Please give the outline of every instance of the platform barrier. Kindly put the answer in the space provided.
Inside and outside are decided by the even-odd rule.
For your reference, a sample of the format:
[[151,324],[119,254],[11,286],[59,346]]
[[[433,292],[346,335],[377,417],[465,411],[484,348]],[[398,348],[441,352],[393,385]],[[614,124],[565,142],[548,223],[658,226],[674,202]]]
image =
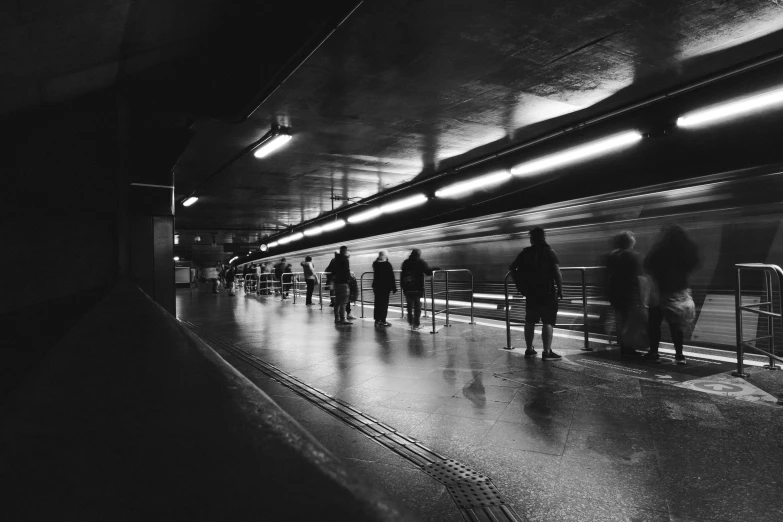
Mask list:
[[304,272],[282,273],[280,284],[281,294],[283,299],[287,299],[286,295],[289,293],[293,293],[293,303],[296,304],[297,297],[299,292],[302,288],[303,284],[306,290],[306,283],[304,277]]
[[[369,271],[361,274],[359,280],[359,297],[361,309],[361,318],[365,318],[364,311],[364,305],[365,301],[369,303],[374,303],[374,297],[372,301],[364,299],[365,293],[364,280],[374,281],[374,272]],[[400,318],[404,318],[406,305],[405,296],[401,284],[401,270],[393,270],[398,289],[398,293],[400,297]],[[427,316],[426,303],[426,297],[425,295],[423,311],[425,317]],[[372,285],[370,284],[367,290],[372,292]],[[426,284],[425,286],[425,294],[426,292]]]
[[[744,351],[749,350],[767,356],[770,363],[764,367],[770,370],[777,370],[781,369],[775,362],[783,362],[783,358],[779,357],[775,352],[775,321],[783,318],[781,312],[783,304],[780,298],[782,269],[778,265],[756,263],[736,264],[735,304],[737,360],[737,372],[732,372],[734,376],[744,377],[748,376],[744,372]],[[763,300],[758,303],[742,305],[743,294],[742,279],[743,272],[750,273],[750,272],[761,273],[763,277]],[[749,312],[767,319],[766,335],[749,339],[743,339],[742,312]],[[769,351],[763,349],[758,346],[758,342],[765,342]],[[777,300],[775,300],[775,288],[777,288]],[[773,286],[773,278],[776,284]],[[764,306],[767,310],[761,310]]]
[[327,290],[327,297],[331,297],[331,285],[326,284],[327,276],[331,274],[330,272],[315,272],[318,279],[317,289],[318,289],[319,306],[322,311],[323,309],[323,294],[324,290]]
[[[437,333],[435,319],[438,314],[445,313],[446,317],[445,327],[450,327],[449,317],[450,311],[461,309],[470,309],[470,324],[474,324],[474,278],[472,272],[468,269],[450,269],[446,270],[434,270],[430,279],[430,293],[432,325],[432,334]],[[450,287],[449,274],[455,275],[458,274],[469,274],[470,288],[458,288]],[[450,301],[450,295],[456,294],[462,294],[470,292],[470,302],[462,301]],[[438,311],[436,308],[436,295],[444,295],[445,299],[445,308]],[[444,274],[444,290],[436,292],[436,283],[438,274]],[[458,306],[450,306],[455,303]],[[426,304],[426,296],[424,301]]]
[[258,277],[254,274],[249,274],[244,277],[244,288],[245,294],[249,293],[253,293],[257,291],[258,285]]
[[[582,315],[582,323],[557,323],[552,326],[559,327],[568,327],[581,326],[584,334],[584,344],[582,349],[586,351],[591,351],[589,344],[589,333],[587,287],[587,272],[604,270],[604,267],[559,267],[562,274],[577,273],[580,277],[580,283],[577,289],[579,297],[575,299],[573,295],[573,285],[566,285],[565,280],[563,284],[563,290],[564,298],[572,303],[581,303]],[[507,344],[505,349],[514,349],[511,340],[511,324],[512,322],[510,313],[509,278],[513,275],[510,270],[504,278],[504,304]],[[514,298],[524,302],[525,297],[519,296]],[[524,320],[516,322],[519,324],[524,324]]]

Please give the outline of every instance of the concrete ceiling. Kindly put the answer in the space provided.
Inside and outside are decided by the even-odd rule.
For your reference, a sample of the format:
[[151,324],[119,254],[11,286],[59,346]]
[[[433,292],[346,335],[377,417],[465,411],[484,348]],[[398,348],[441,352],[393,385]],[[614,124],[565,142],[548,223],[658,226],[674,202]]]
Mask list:
[[[496,149],[674,87],[782,48],[779,30],[783,29],[783,6],[771,0],[590,0],[504,1],[422,0],[395,2],[367,0],[284,85],[243,123],[198,122],[193,140],[178,161],[175,172],[178,197],[197,189],[201,201],[189,208],[178,208],[177,226],[182,229],[217,228],[264,231],[301,223],[350,202],[434,173]],[[237,153],[263,136],[274,122],[291,127],[295,136],[286,148],[263,160]]]

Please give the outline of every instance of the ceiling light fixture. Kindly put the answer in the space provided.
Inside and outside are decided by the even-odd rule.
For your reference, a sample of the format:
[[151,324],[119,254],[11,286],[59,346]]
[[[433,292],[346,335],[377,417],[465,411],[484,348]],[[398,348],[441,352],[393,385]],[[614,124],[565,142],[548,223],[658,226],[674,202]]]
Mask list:
[[342,219],[337,219],[337,220],[327,223],[321,226],[321,229],[325,232],[327,232],[339,229],[346,225],[346,221]]
[[289,236],[284,237],[278,240],[278,244],[284,245],[294,241],[296,241],[304,237],[303,233],[302,232],[298,232],[294,234]]
[[260,247],[260,251],[263,252],[267,251],[268,250],[268,246],[265,244],[261,244]]
[[515,166],[511,170],[511,174],[518,176],[524,176],[592,157],[630,145],[642,139],[642,135],[636,131],[627,131],[566,150],[562,152],[553,154]]
[[182,201],[182,205],[185,207],[188,207],[192,205],[197,202],[199,198],[195,196],[189,196]]
[[322,226],[316,226],[305,230],[303,232],[304,235],[310,237],[320,235],[324,231]]
[[181,259],[177,256],[174,256],[173,259],[175,262],[180,260]]
[[263,158],[269,155],[283,146],[291,140],[292,136],[289,130],[281,127],[277,127],[272,129],[268,135],[268,138],[261,143],[254,151],[253,155],[257,158]]
[[380,209],[381,213],[391,213],[417,206],[427,202],[428,198],[422,194],[418,194],[413,196],[412,196],[389,203],[381,206]]
[[511,179],[512,175],[509,172],[503,171],[456,183],[444,187],[435,192],[435,196],[439,198],[444,198],[464,196],[477,189],[499,184]]
[[347,221],[352,224],[359,223],[373,219],[381,215],[382,213],[380,208],[372,208],[372,209],[356,214],[347,218]]
[[278,241],[274,241],[267,244],[268,249],[269,248],[273,248],[279,245],[279,243]]
[[709,107],[688,113],[677,119],[677,126],[682,127],[694,127],[725,119],[729,119],[746,113],[774,105],[783,104],[783,87],[773,90],[719,104]]

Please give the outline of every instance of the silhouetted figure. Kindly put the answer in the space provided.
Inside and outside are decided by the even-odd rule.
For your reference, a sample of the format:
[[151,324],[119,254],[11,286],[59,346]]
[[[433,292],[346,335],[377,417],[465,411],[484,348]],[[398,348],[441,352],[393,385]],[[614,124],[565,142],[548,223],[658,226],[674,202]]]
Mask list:
[[519,292],[526,297],[525,339],[527,348],[525,352],[525,358],[533,358],[537,353],[533,348],[533,344],[536,322],[542,322],[543,360],[556,360],[562,357],[552,351],[551,346],[553,334],[553,327],[556,323],[558,310],[558,299],[563,299],[562,286],[562,279],[557,256],[545,240],[545,231],[538,226],[529,231],[530,247],[524,248],[509,267]]
[[372,286],[374,294],[374,320],[376,326],[383,326],[388,327],[392,325],[387,321],[390,293],[397,293],[397,286],[392,265],[388,260],[388,251],[382,250],[372,265],[374,274],[373,282]]
[[424,291],[424,275],[432,275],[433,270],[439,270],[439,268],[430,268],[428,264],[421,258],[421,249],[413,249],[408,259],[403,262],[401,269],[401,285],[407,301],[407,308],[408,322],[414,331],[420,329],[421,301]]
[[353,324],[346,319],[346,309],[350,296],[350,286],[351,276],[349,260],[349,255],[347,246],[342,246],[339,251],[331,261],[326,270],[329,274],[329,279],[332,284],[334,292],[334,312],[336,324],[348,325]]
[[636,356],[636,348],[642,348],[645,325],[645,319],[642,308],[639,279],[642,274],[641,260],[637,252],[633,250],[635,243],[635,237],[631,231],[623,231],[613,238],[614,250],[607,256],[606,265],[606,290],[609,301],[614,310],[617,324],[617,337],[622,356]]
[[683,228],[677,225],[663,227],[659,237],[644,261],[644,267],[653,282],[649,298],[648,334],[650,341],[650,351],[644,358],[647,362],[660,363],[658,352],[661,335],[661,326],[664,319],[668,323],[676,353],[675,360],[677,364],[685,364],[686,360],[683,354],[684,330],[692,321],[695,315],[695,306],[692,298],[688,280],[690,275],[699,265],[698,247],[689,237]]
[[312,260],[312,256],[306,256],[305,261],[301,263],[307,288],[306,293],[306,300],[305,304],[308,306],[313,304],[312,299],[314,288],[318,280]]

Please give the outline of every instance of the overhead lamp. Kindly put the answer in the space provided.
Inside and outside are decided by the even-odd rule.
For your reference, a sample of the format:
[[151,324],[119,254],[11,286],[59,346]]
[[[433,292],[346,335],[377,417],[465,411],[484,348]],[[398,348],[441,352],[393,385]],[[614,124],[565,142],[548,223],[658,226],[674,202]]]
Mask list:
[[290,132],[283,128],[276,128],[271,131],[266,140],[264,140],[255,150],[253,155],[257,158],[264,158],[283,146],[291,140],[292,136]]
[[267,244],[268,249],[269,248],[273,248],[279,245],[279,243],[278,241],[274,241]]
[[192,205],[197,202],[199,198],[195,196],[190,196],[183,200],[182,205],[186,207],[188,207]]
[[627,146],[642,139],[642,135],[636,131],[627,131],[605,138],[601,139],[557,153],[517,165],[511,169],[511,174],[521,176],[535,173],[599,155],[617,149]]
[[174,256],[173,259],[174,261],[178,261],[181,259],[177,256]]
[[715,105],[688,113],[677,119],[677,126],[682,127],[694,127],[725,119],[729,119],[745,113],[776,105],[783,104],[783,88],[777,88],[777,89]]
[[267,251],[268,250],[268,246],[265,244],[261,244],[260,247],[260,251],[263,252]]
[[197,234],[195,235],[194,236],[194,240],[195,242],[199,242],[201,241],[201,237]]
[[428,198],[422,194],[418,194],[383,205],[380,208],[381,213],[391,213],[417,206],[427,202]]
[[323,231],[323,227],[321,226],[317,226],[304,230],[303,233],[304,235],[310,237],[319,235],[324,232]]
[[509,180],[513,177],[509,172],[503,171],[460,182],[455,183],[444,187],[435,192],[435,196],[439,198],[457,197],[465,195],[477,189],[499,184]]
[[300,239],[304,236],[302,232],[298,232],[294,234],[289,236],[284,237],[278,240],[278,244],[284,245],[289,243]]
[[179,244],[179,241],[180,239],[178,234],[175,234],[174,237],[174,243],[175,245]]
[[229,261],[229,263],[233,263],[234,261],[238,259],[238,256],[236,256],[232,257]]
[[322,231],[327,232],[339,229],[346,225],[346,221],[342,219],[337,219],[337,220],[327,223],[321,226]]
[[359,223],[370,220],[382,214],[381,208],[372,208],[372,209],[356,214],[347,218],[347,221],[352,224]]

